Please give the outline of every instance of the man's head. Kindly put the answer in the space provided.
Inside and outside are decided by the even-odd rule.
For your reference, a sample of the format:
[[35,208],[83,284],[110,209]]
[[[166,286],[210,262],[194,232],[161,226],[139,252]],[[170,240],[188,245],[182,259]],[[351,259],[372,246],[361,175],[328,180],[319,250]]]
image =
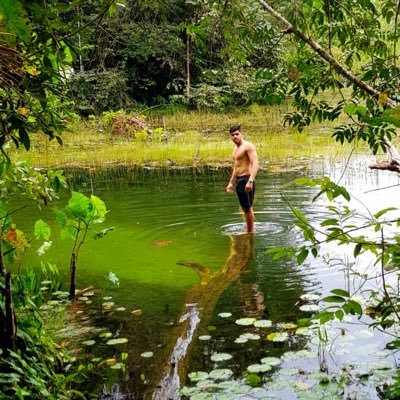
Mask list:
[[243,138],[240,125],[234,125],[236,126],[232,126],[229,130],[232,141],[237,145],[238,145],[242,142]]

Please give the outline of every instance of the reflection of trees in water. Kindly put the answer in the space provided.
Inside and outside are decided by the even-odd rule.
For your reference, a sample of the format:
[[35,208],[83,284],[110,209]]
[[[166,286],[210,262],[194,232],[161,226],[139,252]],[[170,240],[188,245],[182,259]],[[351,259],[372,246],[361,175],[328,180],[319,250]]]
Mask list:
[[231,236],[231,250],[228,258],[222,270],[212,273],[202,266],[193,263],[183,262],[179,263],[195,270],[200,275],[200,284],[192,288],[188,293],[186,297],[186,306],[180,321],[171,340],[169,348],[169,352],[170,356],[166,362],[161,380],[153,394],[152,400],[162,400],[173,398],[184,380],[187,373],[186,365],[188,361],[193,344],[194,333],[206,328],[212,317],[215,306],[223,291],[240,277],[248,262],[251,255],[254,244],[254,236],[245,234],[241,235]]

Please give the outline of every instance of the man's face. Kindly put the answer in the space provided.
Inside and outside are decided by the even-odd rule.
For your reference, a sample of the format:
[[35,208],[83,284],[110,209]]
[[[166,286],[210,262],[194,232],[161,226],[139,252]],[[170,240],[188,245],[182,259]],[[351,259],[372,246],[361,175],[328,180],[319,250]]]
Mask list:
[[242,142],[243,138],[243,136],[240,130],[238,130],[231,132],[230,135],[233,142],[237,145],[238,145]]

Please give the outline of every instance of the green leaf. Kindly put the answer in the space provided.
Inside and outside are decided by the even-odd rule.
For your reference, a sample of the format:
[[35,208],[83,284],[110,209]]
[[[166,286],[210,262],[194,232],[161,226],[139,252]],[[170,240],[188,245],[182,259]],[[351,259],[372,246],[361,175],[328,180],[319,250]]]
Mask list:
[[331,292],[332,293],[339,296],[346,297],[350,297],[350,295],[347,291],[340,289],[335,289],[331,290]]
[[307,249],[302,249],[300,253],[298,254],[297,258],[297,262],[299,265],[303,263],[307,257],[309,253],[309,250]]
[[90,199],[81,193],[77,192],[72,192],[72,195],[69,201],[67,206],[67,210],[71,212],[74,217],[79,218],[86,218],[88,214],[91,210],[92,206]]
[[374,216],[376,219],[379,218],[386,213],[390,211],[396,211],[399,209],[395,207],[389,207],[384,209],[383,209],[379,211],[375,214],[374,215]]
[[338,225],[338,220],[334,218],[329,219],[325,220],[320,224],[321,226],[322,227],[333,225]]
[[105,203],[98,197],[94,195],[91,195],[90,199],[91,209],[89,219],[92,220],[104,220],[105,216],[107,212]]
[[362,249],[362,245],[361,243],[357,243],[354,249],[354,257],[357,257],[360,253]]
[[21,4],[19,0],[0,0],[0,16],[5,17],[5,23],[2,21],[5,31],[15,34],[19,38],[26,42],[29,42],[31,37],[30,30],[29,26],[25,22],[23,9]]
[[41,219],[37,220],[39,221],[36,221],[34,229],[34,235],[36,239],[39,239],[41,237],[46,240],[48,240],[49,239],[51,234],[51,230],[48,224]]
[[342,297],[338,296],[329,296],[322,299],[324,302],[333,303],[343,303],[347,300]]

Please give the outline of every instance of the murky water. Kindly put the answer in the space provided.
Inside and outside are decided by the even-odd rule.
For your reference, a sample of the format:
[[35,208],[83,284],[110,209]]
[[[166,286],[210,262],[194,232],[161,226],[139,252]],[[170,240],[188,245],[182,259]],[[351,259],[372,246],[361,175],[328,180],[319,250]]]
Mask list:
[[[200,173],[194,171],[159,172],[147,170],[136,171],[92,172],[69,172],[72,189],[88,194],[93,193],[103,199],[110,211],[103,227],[114,226],[114,231],[100,241],[89,240],[81,250],[77,273],[79,287],[105,288],[103,296],[110,297],[115,304],[111,311],[95,315],[89,310],[100,306],[100,294],[95,295],[92,306],[86,306],[87,313],[91,316],[90,323],[105,328],[115,336],[127,338],[129,343],[106,347],[105,341],[93,334],[98,346],[87,348],[88,355],[114,357],[125,351],[129,354],[126,373],[115,370],[106,383],[119,382],[121,392],[137,399],[168,399],[176,396],[176,390],[185,383],[185,376],[192,371],[210,371],[220,365],[209,359],[214,352],[232,353],[233,359],[223,364],[223,368],[230,368],[238,379],[247,366],[266,356],[279,357],[286,352],[308,348],[307,338],[283,343],[267,342],[263,333],[262,340],[252,342],[251,346],[235,344],[234,339],[247,330],[232,322],[243,317],[272,320],[274,324],[293,322],[308,315],[298,309],[299,297],[305,293],[315,293],[323,297],[333,288],[348,289],[351,282],[345,272],[320,261],[308,260],[300,267],[292,260],[274,261],[264,250],[275,246],[299,244],[301,239],[293,225],[294,219],[287,202],[300,209],[309,219],[321,217],[325,211],[323,198],[312,204],[317,189],[294,186],[293,180],[302,176],[320,177],[326,175],[344,185],[374,211],[397,203],[400,193],[397,187],[368,192],[373,189],[399,184],[398,178],[393,174],[368,170],[369,159],[355,158],[346,169],[345,162],[335,163],[322,160],[297,166],[295,170],[261,171],[257,177],[256,200],[256,232],[253,238],[243,234],[244,224],[235,196],[225,193],[228,171],[212,171]],[[341,363],[351,360],[362,361],[381,349],[385,339],[377,331],[367,335],[363,326],[353,325],[350,332],[358,344],[351,353],[329,352],[328,367],[341,369]],[[62,240],[55,232],[52,247],[45,256],[39,257],[34,252],[41,243],[33,243],[31,250],[24,260],[24,265],[38,266],[41,262],[57,264],[65,284],[62,290],[67,290],[70,242]],[[37,215],[36,207],[30,205],[14,218],[28,232]],[[318,360],[314,358],[285,363],[306,373],[319,368]],[[283,390],[274,394],[280,399],[298,398],[292,391]],[[41,217],[50,223],[56,233],[56,225],[49,210],[44,210]],[[120,282],[119,287],[111,285],[107,278],[109,272],[115,273]],[[90,383],[94,394],[99,391],[103,381]],[[201,341],[198,336],[211,335],[213,340]],[[218,317],[221,312],[233,314],[228,318]],[[57,205],[64,205],[67,198],[60,198]],[[341,249],[328,249],[333,256]],[[150,359],[140,355],[152,351]],[[116,311],[115,307],[125,307],[125,311]],[[132,310],[142,310],[137,315],[131,314]]]

